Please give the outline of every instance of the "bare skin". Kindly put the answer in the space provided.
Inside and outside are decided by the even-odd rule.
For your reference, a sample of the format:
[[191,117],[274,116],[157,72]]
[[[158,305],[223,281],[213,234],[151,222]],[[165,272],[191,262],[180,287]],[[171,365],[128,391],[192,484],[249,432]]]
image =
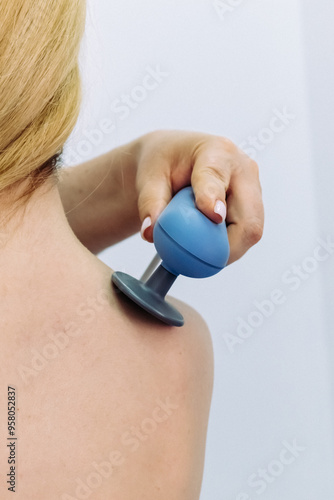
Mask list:
[[110,280],[113,270],[104,264],[80,243],[68,224],[57,187],[47,191],[43,188],[35,193],[28,206],[23,220],[19,223],[19,214],[5,226],[0,226],[0,310],[0,435],[2,439],[0,449],[0,499],[14,498],[4,477],[9,472],[7,438],[7,385],[15,388],[17,403],[16,488],[15,499],[20,500],[63,500],[87,498],[94,500],[196,500],[199,496],[202,475],[207,424],[211,397],[213,374],[212,343],[206,324],[198,314],[185,304],[170,298],[185,316],[185,327],[177,328],[163,325],[135,307],[111,287]]
[[[196,132],[176,131],[154,131],[89,161],[62,171],[59,188],[63,204],[70,224],[80,241],[93,252],[97,253],[109,246],[139,231],[142,223],[142,235],[148,242],[153,242],[153,227],[158,217],[176,192],[188,185],[192,186],[197,207],[209,218],[216,223],[222,222],[222,214],[214,212],[216,202],[220,200],[225,213],[230,249],[229,264],[237,260],[262,238],[264,222],[264,212],[259,174],[259,169],[256,163],[229,140],[223,137]],[[146,219],[151,219],[151,225],[145,228]]]

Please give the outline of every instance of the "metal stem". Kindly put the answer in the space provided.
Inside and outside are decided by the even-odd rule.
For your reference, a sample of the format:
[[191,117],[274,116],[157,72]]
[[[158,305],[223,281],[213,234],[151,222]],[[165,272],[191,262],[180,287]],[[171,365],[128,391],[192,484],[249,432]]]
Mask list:
[[177,276],[167,271],[161,264],[147,281],[145,285],[155,292],[159,294],[163,299],[173,284],[177,277]]
[[156,252],[156,254],[143,274],[140,279],[140,281],[145,282],[147,281],[154,271],[159,265],[161,263],[161,259],[159,255]]

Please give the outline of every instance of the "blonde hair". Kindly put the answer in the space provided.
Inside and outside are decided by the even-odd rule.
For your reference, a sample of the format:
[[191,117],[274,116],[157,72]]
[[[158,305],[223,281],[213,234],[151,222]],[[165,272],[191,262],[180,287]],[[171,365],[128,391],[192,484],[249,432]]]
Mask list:
[[82,93],[81,80],[78,59],[81,40],[85,29],[86,9],[86,0],[0,0],[0,187],[0,196],[2,190],[25,179],[30,179],[29,186],[23,195],[24,199],[55,172],[64,144],[74,127],[79,115]]

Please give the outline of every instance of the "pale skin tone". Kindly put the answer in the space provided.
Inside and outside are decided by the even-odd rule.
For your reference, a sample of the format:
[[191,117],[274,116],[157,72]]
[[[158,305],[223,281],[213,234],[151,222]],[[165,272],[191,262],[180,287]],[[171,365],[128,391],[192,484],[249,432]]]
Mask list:
[[[134,148],[122,148],[96,159],[95,169],[92,162],[63,173],[59,187],[48,183],[36,192],[23,213],[21,208],[9,223],[1,226],[0,263],[1,282],[0,287],[0,377],[2,389],[0,395],[0,435],[7,441],[7,385],[15,387],[17,395],[17,490],[14,496],[19,500],[44,500],[80,498],[77,487],[91,487],[90,499],[97,500],[171,500],[195,500],[199,498],[213,379],[213,357],[210,333],[204,321],[197,312],[182,302],[169,298],[186,318],[183,328],[169,327],[158,322],[118,294],[109,283],[113,270],[92,254],[139,230],[142,220],[149,214],[154,219],[161,208],[153,199],[142,204],[138,214],[136,188],[144,181],[135,172],[137,143]],[[2,475],[9,472],[7,446],[0,446],[0,468]],[[0,499],[13,498],[3,480],[0,485]],[[2,216],[11,203],[10,195],[1,194]],[[106,181],[87,199],[105,173]],[[144,189],[138,200],[149,199]],[[117,181],[124,178],[123,189]],[[244,246],[233,254],[246,250]]]
[[142,223],[147,217],[151,217],[152,225],[146,229],[144,236],[148,241],[152,242],[153,227],[159,215],[175,193],[183,187],[192,184],[197,206],[207,217],[219,224],[223,218],[213,210],[218,199],[225,205],[226,219],[230,248],[229,264],[238,259],[261,238],[264,224],[264,214],[258,168],[257,164],[226,138],[199,133],[174,131],[156,131],[94,159],[78,166],[64,171],[60,191],[69,222],[79,238],[91,251],[95,253],[139,231]]

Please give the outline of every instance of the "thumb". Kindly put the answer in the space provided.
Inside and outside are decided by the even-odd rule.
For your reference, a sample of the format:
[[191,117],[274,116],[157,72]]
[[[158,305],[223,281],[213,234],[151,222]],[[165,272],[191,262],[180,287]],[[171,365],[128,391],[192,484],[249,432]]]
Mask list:
[[140,173],[137,178],[138,205],[139,217],[142,222],[141,233],[142,238],[149,242],[153,242],[153,229],[157,219],[170,201],[172,197],[172,192],[169,167],[161,168],[156,165],[153,166],[147,165]]

